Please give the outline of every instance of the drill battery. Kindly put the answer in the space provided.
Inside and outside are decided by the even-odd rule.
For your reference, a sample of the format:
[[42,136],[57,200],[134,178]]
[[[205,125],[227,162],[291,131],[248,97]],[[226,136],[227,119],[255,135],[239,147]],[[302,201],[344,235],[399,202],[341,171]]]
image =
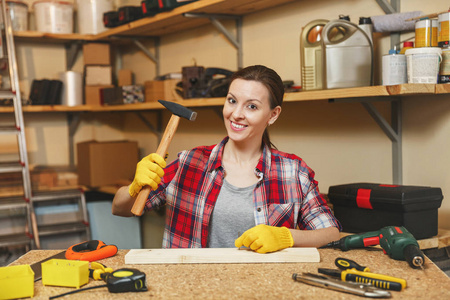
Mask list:
[[358,233],[370,231],[374,231],[386,226],[403,226],[417,239],[422,239],[431,237],[437,235],[438,231],[438,209],[441,205],[443,197],[442,192],[440,188],[420,186],[390,185],[371,183],[354,183],[350,184],[338,185],[329,187],[328,196],[330,201],[333,206],[335,216],[340,222],[345,232]]

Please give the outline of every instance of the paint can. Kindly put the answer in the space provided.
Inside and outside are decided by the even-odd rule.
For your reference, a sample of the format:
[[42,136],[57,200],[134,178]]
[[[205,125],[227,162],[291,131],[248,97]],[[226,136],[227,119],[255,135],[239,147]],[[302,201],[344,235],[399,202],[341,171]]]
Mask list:
[[433,19],[425,19],[421,20],[418,20],[415,25],[415,48],[426,47],[437,47],[438,43],[437,44],[438,28],[438,21]]
[[22,1],[6,1],[7,7],[9,8],[9,12],[11,21],[11,24],[14,31],[27,31],[28,29],[28,4]]
[[442,52],[441,48],[435,47],[424,47],[420,48],[408,49],[405,53],[407,61],[407,71],[408,83],[427,83],[436,84],[438,80],[440,62],[442,61]]
[[77,0],[77,5],[78,11],[77,16],[78,26],[78,30],[80,34],[97,34],[106,30],[107,29],[104,25],[103,20],[103,13],[114,10],[113,4],[113,0]]
[[440,67],[439,79],[439,83],[450,83],[450,49],[443,49],[442,52],[442,61]]
[[449,12],[445,12],[438,15],[438,46],[441,47],[448,47],[449,45],[450,39],[449,20],[450,14]]
[[388,86],[393,85],[403,84],[408,82],[407,79],[407,67],[406,56],[402,54],[396,54],[396,50],[390,50],[388,55],[383,55],[382,60],[382,85]]
[[45,0],[33,2],[33,6],[35,13],[35,18],[37,31],[49,33],[54,33],[69,34],[73,33],[73,4],[69,2]]

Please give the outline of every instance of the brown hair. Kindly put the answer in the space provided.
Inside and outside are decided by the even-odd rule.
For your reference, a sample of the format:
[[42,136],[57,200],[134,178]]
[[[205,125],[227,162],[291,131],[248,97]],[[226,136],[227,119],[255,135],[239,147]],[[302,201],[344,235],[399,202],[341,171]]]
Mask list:
[[[273,70],[267,67],[260,65],[254,65],[242,69],[234,73],[231,78],[231,82],[236,79],[253,80],[262,83],[267,89],[269,93],[270,108],[273,109],[278,106],[282,105],[284,94],[284,86],[282,81],[279,75]],[[266,145],[272,148],[276,148],[270,139],[267,127],[264,132],[262,141]]]

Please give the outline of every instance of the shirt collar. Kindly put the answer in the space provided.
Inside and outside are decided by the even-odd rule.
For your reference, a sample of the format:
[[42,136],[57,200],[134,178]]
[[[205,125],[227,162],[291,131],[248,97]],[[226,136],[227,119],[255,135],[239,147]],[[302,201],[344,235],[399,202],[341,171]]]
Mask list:
[[[264,145],[262,154],[255,169],[255,174],[261,181],[264,176],[268,176],[270,171],[271,161],[271,157],[272,153],[270,147]],[[222,163],[223,152],[225,144],[229,141],[229,137],[227,136],[218,144],[213,148],[210,157],[207,168],[207,172],[221,168],[223,168]]]

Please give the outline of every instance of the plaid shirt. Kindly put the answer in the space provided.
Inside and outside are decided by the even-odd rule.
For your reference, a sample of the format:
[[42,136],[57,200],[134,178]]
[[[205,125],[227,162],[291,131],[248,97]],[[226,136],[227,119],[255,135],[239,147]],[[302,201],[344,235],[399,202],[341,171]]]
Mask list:
[[[225,173],[222,164],[223,149],[229,138],[225,138],[220,144],[213,146],[204,146],[181,152],[176,160],[167,166],[160,185],[157,190],[151,192],[146,204],[147,210],[166,204],[166,222],[163,241],[163,248],[195,248],[206,247],[209,233],[209,223],[215,203],[222,185]],[[256,224],[266,224],[274,226],[285,226],[289,228],[314,229],[333,227],[342,228],[331,212],[325,201],[320,194],[314,177],[314,173],[299,157],[266,147],[255,169],[255,174],[259,179],[254,190],[254,215]]]

